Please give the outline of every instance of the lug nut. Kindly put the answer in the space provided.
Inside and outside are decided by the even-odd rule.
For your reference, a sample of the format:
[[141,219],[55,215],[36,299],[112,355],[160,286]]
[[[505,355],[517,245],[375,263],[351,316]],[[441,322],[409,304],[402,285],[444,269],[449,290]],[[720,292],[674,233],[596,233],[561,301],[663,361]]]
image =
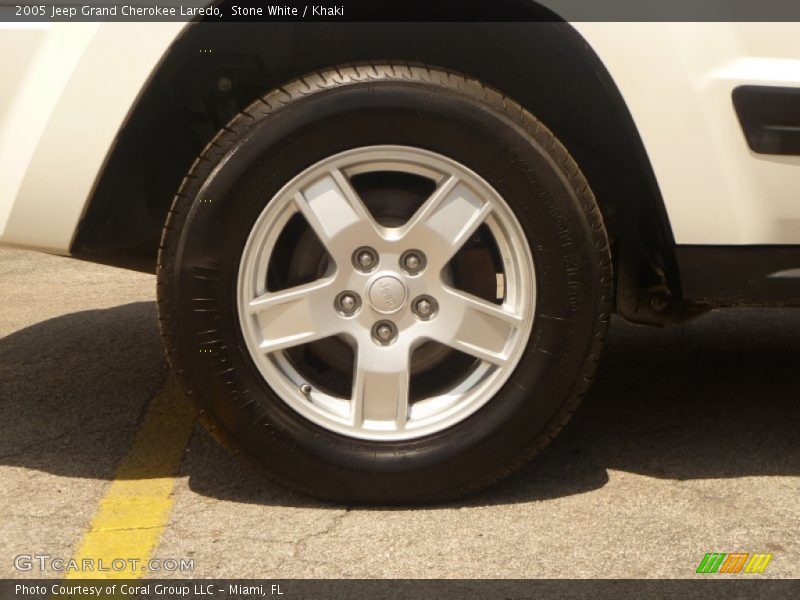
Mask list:
[[421,315],[427,316],[431,313],[432,307],[431,303],[424,299],[417,302],[416,308],[417,312]]
[[347,316],[354,314],[359,308],[361,304],[361,301],[359,297],[355,292],[345,291],[338,295],[335,301],[335,306],[339,312]]
[[300,390],[303,395],[308,396],[311,394],[312,390],[312,386],[306,383],[300,386]]
[[435,299],[429,296],[419,296],[412,304],[412,311],[416,316],[422,320],[428,320],[434,317],[438,310],[438,305]]
[[358,249],[354,252],[352,261],[355,267],[361,271],[366,272],[372,271],[378,263],[378,257],[377,253],[374,249],[367,247],[363,247]]
[[397,337],[397,327],[390,321],[378,321],[373,327],[373,337],[376,341],[378,343],[382,345],[388,345]]
[[373,258],[370,254],[366,252],[362,252],[358,257],[358,262],[363,268],[368,269],[373,266]]
[[400,265],[406,272],[412,275],[417,274],[425,268],[426,260],[424,254],[416,250],[410,250],[405,252],[404,252],[400,259]]

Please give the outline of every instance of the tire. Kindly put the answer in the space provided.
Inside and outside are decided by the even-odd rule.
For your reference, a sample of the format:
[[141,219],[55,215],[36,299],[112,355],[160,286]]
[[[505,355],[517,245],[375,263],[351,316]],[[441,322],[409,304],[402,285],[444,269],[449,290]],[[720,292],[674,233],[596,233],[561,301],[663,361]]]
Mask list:
[[[472,493],[510,474],[541,450],[566,424],[593,378],[609,318],[612,276],[608,242],[597,202],[576,163],[550,131],[516,103],[476,81],[452,73],[416,66],[394,64],[344,67],[316,73],[294,81],[256,101],[219,132],[195,162],[177,194],[164,229],[158,261],[158,300],[162,335],[170,363],[186,395],[198,405],[201,421],[217,439],[282,484],[311,495],[335,501],[394,504],[448,500]],[[386,437],[361,414],[366,438],[308,416],[288,402],[283,381],[263,375],[291,363],[286,354],[267,360],[253,352],[241,292],[249,241],[261,215],[302,172],[333,157],[376,147],[418,149],[421,156],[462,166],[493,189],[507,206],[509,228],[518,226],[535,269],[517,272],[522,279],[535,273],[535,300],[530,307],[530,330],[508,326],[520,348],[512,370],[502,366],[486,372],[503,372],[505,378],[488,400],[470,406],[457,421],[402,437]],[[356,267],[334,258],[338,269]],[[365,391],[363,402],[373,401]],[[414,409],[406,407],[409,421]]]

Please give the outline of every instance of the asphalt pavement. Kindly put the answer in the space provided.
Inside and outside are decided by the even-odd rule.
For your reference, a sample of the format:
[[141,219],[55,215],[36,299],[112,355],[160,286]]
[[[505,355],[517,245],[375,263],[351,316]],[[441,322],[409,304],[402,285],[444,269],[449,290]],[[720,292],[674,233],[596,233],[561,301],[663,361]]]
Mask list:
[[800,311],[750,309],[711,313],[683,327],[645,328],[613,319],[598,379],[573,421],[540,457],[507,481],[460,503],[404,509],[357,508],[319,503],[267,483],[224,451],[199,427],[182,442],[174,465],[157,451],[143,474],[120,468],[135,448],[154,398],[176,402],[158,336],[153,276],[12,249],[0,250],[0,577],[59,576],[52,572],[15,569],[15,557],[26,553],[69,558],[86,551],[87,534],[127,478],[158,482],[168,499],[163,523],[149,532],[150,557],[193,560],[193,572],[158,573],[162,577],[418,577],[422,578],[691,577],[707,552],[773,553],[773,557],[761,577],[800,577]]

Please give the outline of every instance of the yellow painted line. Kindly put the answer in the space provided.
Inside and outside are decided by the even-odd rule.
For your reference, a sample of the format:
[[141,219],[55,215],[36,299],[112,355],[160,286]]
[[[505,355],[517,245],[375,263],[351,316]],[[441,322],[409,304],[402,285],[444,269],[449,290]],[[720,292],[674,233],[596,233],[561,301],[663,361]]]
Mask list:
[[[114,479],[100,503],[89,529],[79,544],[73,558],[81,568],[85,559],[91,559],[95,570],[69,571],[66,578],[138,578],[146,573],[140,569],[151,556],[168,522],[174,499],[172,495],[175,476],[179,469],[196,417],[196,411],[182,395],[171,375],[163,390],[149,402],[144,419],[137,432],[132,447],[118,469]],[[125,570],[117,571],[110,568],[114,559],[128,560]],[[129,558],[139,560],[138,570],[132,570]],[[108,571],[97,572],[97,567],[101,559]]]

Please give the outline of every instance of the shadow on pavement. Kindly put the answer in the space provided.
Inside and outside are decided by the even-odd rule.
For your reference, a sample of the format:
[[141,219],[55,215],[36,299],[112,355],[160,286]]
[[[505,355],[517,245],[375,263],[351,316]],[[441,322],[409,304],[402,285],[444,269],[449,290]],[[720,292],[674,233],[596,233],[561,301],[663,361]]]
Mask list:
[[[597,380],[572,422],[536,460],[508,480],[461,503],[467,506],[534,501],[576,494],[602,487],[608,480],[608,468],[671,480],[800,474],[800,311],[737,310],[710,314],[682,328],[650,329],[614,320]],[[159,391],[166,374],[153,303],[136,303],[103,310],[80,312],[48,320],[0,339],[0,463],[72,477],[110,479],[127,451],[148,400]],[[298,506],[326,506],[275,487],[237,462],[203,433],[194,436],[181,470],[194,492],[232,501]],[[155,468],[150,477],[169,475]]]
[[160,390],[167,373],[158,333],[155,303],[141,302],[107,309],[73,313],[41,322],[0,339],[0,463],[45,471],[59,475],[86,478],[112,478],[117,466],[129,447],[148,400]]

